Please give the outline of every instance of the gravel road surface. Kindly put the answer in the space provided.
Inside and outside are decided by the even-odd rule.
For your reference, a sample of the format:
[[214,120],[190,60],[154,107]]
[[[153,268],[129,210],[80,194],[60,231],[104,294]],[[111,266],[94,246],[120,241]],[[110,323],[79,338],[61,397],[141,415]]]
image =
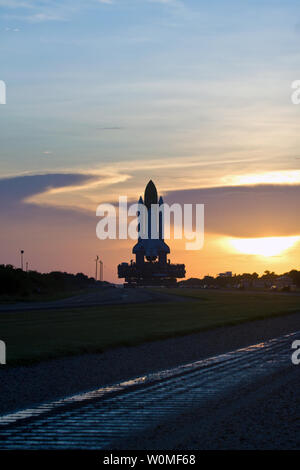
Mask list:
[[172,450],[199,449],[300,449],[299,419],[300,403],[297,393],[299,378],[298,366],[291,363],[291,343],[300,337],[300,330],[224,354],[184,364],[174,368],[146,375],[138,378],[71,397],[0,417],[0,448],[7,449],[168,449]]
[[234,326],[223,327],[191,335],[160,341],[150,342],[134,347],[123,347],[107,351],[101,354],[88,354],[47,361],[29,366],[15,367],[0,366],[1,393],[0,398],[0,413],[5,413],[44,402],[61,398],[69,395],[94,389],[101,386],[115,383],[145,374],[176,366],[189,362],[198,360],[244,347],[288,333],[300,330],[300,313],[286,316],[246,323]]

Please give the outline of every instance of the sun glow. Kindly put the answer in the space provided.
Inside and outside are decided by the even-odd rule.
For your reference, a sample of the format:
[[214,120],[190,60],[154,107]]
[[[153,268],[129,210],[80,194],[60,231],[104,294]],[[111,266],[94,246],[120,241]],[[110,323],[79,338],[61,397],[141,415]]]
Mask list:
[[236,175],[224,178],[223,179],[226,184],[237,185],[247,185],[270,184],[300,184],[300,170],[284,170],[282,171],[275,171],[259,173],[248,174],[242,175]]
[[244,254],[254,255],[258,255],[267,257],[279,255],[293,246],[300,241],[300,236],[290,236],[288,237],[275,237],[253,238],[234,238],[229,240],[230,245],[237,251]]

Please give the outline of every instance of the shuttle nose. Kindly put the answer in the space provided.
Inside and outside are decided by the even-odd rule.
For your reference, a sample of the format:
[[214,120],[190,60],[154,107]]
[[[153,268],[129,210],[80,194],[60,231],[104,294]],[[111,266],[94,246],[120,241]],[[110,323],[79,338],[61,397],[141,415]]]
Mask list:
[[145,189],[144,198],[144,202],[145,206],[149,209],[151,206],[151,204],[156,204],[158,203],[158,199],[157,190],[152,180],[150,180],[147,185]]

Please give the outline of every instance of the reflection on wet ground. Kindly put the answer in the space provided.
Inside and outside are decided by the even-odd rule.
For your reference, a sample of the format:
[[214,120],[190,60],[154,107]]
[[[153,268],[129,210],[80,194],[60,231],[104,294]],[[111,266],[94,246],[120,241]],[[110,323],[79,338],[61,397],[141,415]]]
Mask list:
[[205,406],[210,400],[243,386],[250,384],[277,371],[292,367],[291,358],[291,344],[299,332],[297,332],[228,353],[187,364],[120,383],[66,398],[0,417],[0,448],[13,449],[42,449],[53,448],[57,449],[70,448],[97,449],[113,447],[114,443],[149,428],[154,427],[171,415],[181,414],[186,410]]

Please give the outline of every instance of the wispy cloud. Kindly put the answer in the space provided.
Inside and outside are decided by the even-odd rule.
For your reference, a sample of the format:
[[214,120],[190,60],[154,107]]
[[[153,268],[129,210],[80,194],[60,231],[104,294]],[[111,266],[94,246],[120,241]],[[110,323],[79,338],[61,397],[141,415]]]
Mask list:
[[121,130],[125,128],[117,126],[116,126],[113,126],[109,127],[99,127],[98,130],[102,130],[106,131],[111,130]]
[[[29,0],[26,2],[22,0],[0,0],[0,7],[3,7],[4,11],[1,16],[5,18],[9,17],[15,19],[33,22],[56,21],[60,21],[64,19],[69,19],[72,13],[89,8],[94,8],[103,5],[112,5],[118,2],[115,0],[72,0],[74,1],[66,0],[59,1],[57,0]],[[159,4],[172,7],[185,7],[183,0],[145,0],[145,2]],[[13,17],[8,12],[12,10],[17,11],[18,15]],[[33,13],[32,15],[27,15],[30,9]]]
[[63,21],[65,18],[62,16],[49,14],[43,13],[36,13],[36,14],[26,17],[27,21],[34,23],[38,23],[48,21]]
[[13,28],[7,27],[3,30],[6,32],[18,32],[21,30],[18,28]]
[[29,9],[34,8],[34,6],[31,1],[27,2],[26,2],[15,0],[0,0],[0,6],[3,7],[12,9],[16,9],[20,8],[25,9]]
[[157,3],[173,5],[183,4],[183,2],[178,0],[147,0],[150,1],[152,3]]
[[1,16],[2,18],[35,23],[50,21],[58,21],[69,20],[74,13],[92,7],[99,7],[102,5],[111,5],[115,3],[114,0],[86,0],[88,1],[80,0],[65,0],[61,1],[55,0],[52,1],[48,0],[30,0],[27,2],[20,0],[0,0],[0,7],[4,7]]
[[168,192],[163,199],[168,203],[192,204],[199,203],[205,204],[205,221],[206,233],[222,234],[237,237],[293,236],[300,234],[300,224],[297,215],[297,200],[299,199],[300,185],[275,185],[237,186],[217,187]]
[[184,2],[180,0],[148,0],[148,2],[153,3],[159,3],[163,5],[169,6],[182,7],[184,6]]

